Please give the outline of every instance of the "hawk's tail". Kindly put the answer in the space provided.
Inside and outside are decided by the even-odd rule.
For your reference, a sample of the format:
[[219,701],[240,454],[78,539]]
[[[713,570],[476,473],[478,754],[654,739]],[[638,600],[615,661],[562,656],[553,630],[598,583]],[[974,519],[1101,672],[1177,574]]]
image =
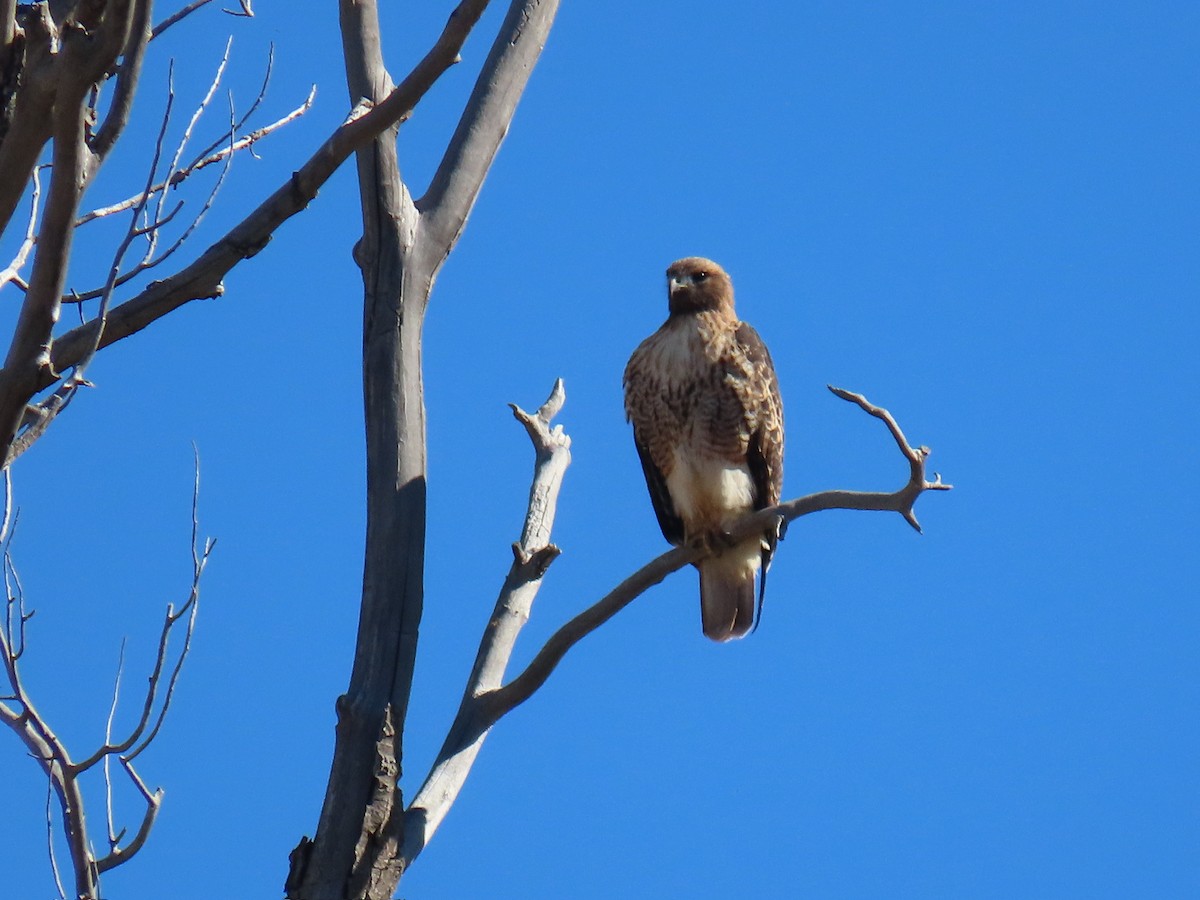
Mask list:
[[704,634],[714,641],[726,641],[744,636],[752,630],[755,619],[756,581],[761,562],[761,540],[756,536],[698,564],[700,585],[702,623]]

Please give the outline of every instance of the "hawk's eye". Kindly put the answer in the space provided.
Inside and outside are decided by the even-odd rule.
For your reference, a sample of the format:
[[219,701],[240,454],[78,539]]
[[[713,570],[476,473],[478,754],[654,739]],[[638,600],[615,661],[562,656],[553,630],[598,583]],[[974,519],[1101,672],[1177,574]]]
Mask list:
[[704,271],[700,271],[695,273],[693,277],[694,282],[699,283],[705,281],[709,277],[709,273]]

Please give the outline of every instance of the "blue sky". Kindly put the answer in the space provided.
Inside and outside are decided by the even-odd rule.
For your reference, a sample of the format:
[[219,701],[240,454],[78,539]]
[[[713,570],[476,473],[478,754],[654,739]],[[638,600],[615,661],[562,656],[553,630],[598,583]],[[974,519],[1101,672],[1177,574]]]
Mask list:
[[[404,786],[412,793],[443,738],[518,534],[533,456],[505,403],[535,408],[561,376],[569,399],[560,420],[575,441],[554,538],[564,551],[547,578],[513,663],[522,665],[557,626],[663,550],[621,407],[620,374],[631,349],[665,317],[664,267],[681,255],[711,255],[733,273],[741,312],[772,347],[788,421],[785,497],[827,488],[894,489],[907,471],[882,427],[824,390],[832,382],[887,406],[956,490],[920,500],[921,537],[895,515],[832,512],[797,521],[775,560],[762,628],[734,646],[702,639],[694,573],[679,572],[574,650],[540,693],[496,728],[449,818],[401,885],[405,898],[678,896],[965,897],[1186,896],[1200,892],[1200,777],[1195,398],[1198,370],[1200,9],[1191,3],[767,4],[566,4],[466,231],[435,286],[425,345],[430,464],[427,603],[407,741]],[[13,471],[21,517],[15,551],[35,617],[25,666],[31,692],[77,753],[100,738],[120,640],[128,635],[125,717],[132,718],[164,603],[186,597],[193,440],[202,455],[202,529],[219,540],[204,586],[197,636],[169,722],[140,770],[167,794],[150,846],[104,882],[110,898],[279,896],[291,847],[317,822],[332,747],[334,699],[347,683],[357,615],[363,523],[356,189],[349,169],[228,281],[224,299],[195,303],[100,356],[89,374],[96,384]],[[317,105],[305,119],[238,160],[188,259],[296,169],[347,111],[334,4],[262,4],[252,21],[205,10],[155,44],[134,129],[88,201],[97,206],[127,195],[143,176],[171,54],[181,109],[197,101],[231,31],[230,85],[244,108],[274,41],[277,70],[260,123],[292,107],[317,83]],[[14,738],[0,738],[6,893],[35,900],[53,895],[45,860],[42,779]],[[497,8],[402,132],[400,158],[415,194],[429,178],[501,13]],[[401,76],[438,33],[450,4],[397,4],[387,10],[385,46],[393,76]],[[71,286],[97,283],[116,238],[99,225],[82,240]],[[141,811],[127,795],[118,809],[133,823]]]

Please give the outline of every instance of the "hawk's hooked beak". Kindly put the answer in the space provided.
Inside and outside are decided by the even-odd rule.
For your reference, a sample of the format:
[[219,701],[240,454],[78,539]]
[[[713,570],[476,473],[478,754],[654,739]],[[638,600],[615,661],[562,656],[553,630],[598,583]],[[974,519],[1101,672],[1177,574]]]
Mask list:
[[669,294],[673,294],[677,290],[683,287],[691,285],[693,279],[688,275],[678,274],[670,277],[668,281],[669,289]]

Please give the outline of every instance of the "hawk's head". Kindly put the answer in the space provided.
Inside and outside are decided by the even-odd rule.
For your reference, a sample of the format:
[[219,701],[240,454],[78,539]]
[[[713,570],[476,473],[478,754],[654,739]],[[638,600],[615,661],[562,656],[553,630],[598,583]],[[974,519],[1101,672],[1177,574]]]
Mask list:
[[672,263],[666,271],[668,287],[670,313],[681,313],[705,311],[725,311],[732,315],[734,307],[732,283],[730,277],[716,262],[700,257],[688,257]]

